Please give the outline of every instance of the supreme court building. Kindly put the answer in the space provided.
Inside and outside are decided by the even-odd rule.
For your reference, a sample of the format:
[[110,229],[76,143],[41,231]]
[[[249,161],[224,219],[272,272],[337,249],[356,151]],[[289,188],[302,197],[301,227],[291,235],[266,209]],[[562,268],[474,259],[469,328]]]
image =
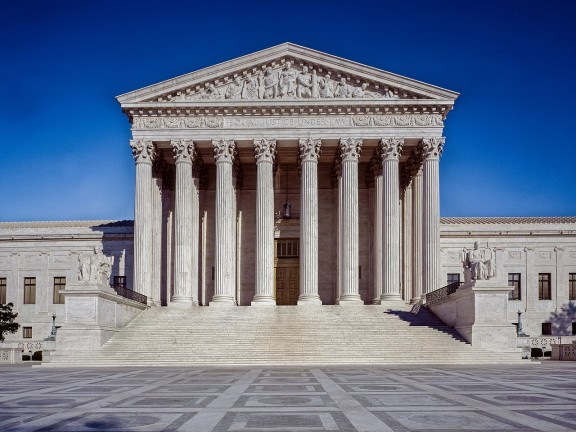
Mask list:
[[347,304],[419,299],[422,294],[443,286],[440,271],[439,194],[439,160],[444,146],[443,125],[458,93],[287,43],[119,96],[119,101],[132,126],[131,146],[136,165],[134,240],[134,289],[150,297],[155,304],[212,305]]
[[[133,221],[0,222],[0,303],[12,302],[23,331],[6,339],[13,342],[42,341],[50,332],[54,313],[57,326],[92,317],[93,304],[82,303],[94,275],[86,275],[88,261],[108,263],[106,272],[97,275],[105,285],[146,295],[142,321],[153,320],[157,311],[178,313],[186,307],[191,314],[221,306],[330,305],[417,304],[427,293],[466,279],[466,256],[477,241],[480,255],[490,255],[491,271],[502,287],[513,286],[502,313],[508,326],[518,321],[517,311],[523,313],[524,329],[533,336],[576,334],[576,217],[439,218],[439,163],[445,143],[442,129],[458,93],[292,44],[287,43],[118,96],[118,100],[132,127],[130,145],[135,163],[135,212]],[[109,337],[135,316],[116,311],[115,322],[110,324],[107,308],[96,326]],[[116,303],[139,314],[142,310],[104,289],[92,289],[93,298],[102,304]],[[79,303],[68,302],[76,294]]]

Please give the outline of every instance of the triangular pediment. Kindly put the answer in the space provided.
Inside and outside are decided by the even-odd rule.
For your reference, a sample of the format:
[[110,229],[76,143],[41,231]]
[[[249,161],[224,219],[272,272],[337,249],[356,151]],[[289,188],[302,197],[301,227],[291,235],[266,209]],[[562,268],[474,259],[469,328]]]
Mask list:
[[458,93],[418,81],[290,43],[286,43],[153,85],[116,97],[122,105],[142,104],[191,103],[208,104],[223,102],[261,101],[263,103],[275,100],[358,100],[380,100],[384,101],[405,100],[453,101],[458,97]]

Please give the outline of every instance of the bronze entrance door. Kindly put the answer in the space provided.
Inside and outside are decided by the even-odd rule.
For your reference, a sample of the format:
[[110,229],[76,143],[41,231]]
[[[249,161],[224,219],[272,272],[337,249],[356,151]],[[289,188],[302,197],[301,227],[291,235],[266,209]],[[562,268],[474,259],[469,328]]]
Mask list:
[[296,305],[299,295],[299,243],[298,239],[276,239],[275,258],[275,296],[277,305]]

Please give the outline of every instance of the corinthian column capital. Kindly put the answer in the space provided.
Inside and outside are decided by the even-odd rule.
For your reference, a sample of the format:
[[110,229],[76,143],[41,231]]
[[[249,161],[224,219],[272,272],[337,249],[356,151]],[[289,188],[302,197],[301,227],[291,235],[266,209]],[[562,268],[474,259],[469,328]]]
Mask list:
[[275,159],[276,155],[276,139],[253,139],[255,157],[257,162],[269,162],[273,163]]
[[387,138],[379,140],[378,146],[382,161],[386,161],[391,160],[398,161],[400,157],[402,150],[404,142],[403,138]]
[[151,165],[156,155],[156,149],[152,141],[144,140],[130,140],[130,145],[132,149],[132,154],[135,160],[135,163],[138,164],[143,163]]
[[418,150],[421,155],[423,160],[439,159],[442,153],[445,141],[445,137],[435,137],[431,138],[423,138],[419,145]]
[[310,138],[306,139],[299,139],[299,155],[301,162],[310,161],[314,162],[318,162],[318,159],[321,153],[321,139],[315,139]]
[[222,139],[218,140],[212,140],[214,158],[217,163],[221,162],[232,163],[234,159],[236,146],[235,145],[235,141],[230,139]]
[[339,144],[339,148],[341,156],[342,161],[358,161],[361,151],[362,139],[350,138],[345,139],[341,139]]
[[195,147],[192,140],[187,140],[182,139],[178,140],[171,140],[172,152],[176,163],[189,163],[193,162],[195,155]]

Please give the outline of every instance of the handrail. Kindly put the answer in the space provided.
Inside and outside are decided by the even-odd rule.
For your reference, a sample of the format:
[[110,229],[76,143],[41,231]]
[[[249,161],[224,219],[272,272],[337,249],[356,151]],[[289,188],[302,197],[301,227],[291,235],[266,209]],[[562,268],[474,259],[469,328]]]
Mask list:
[[125,298],[147,305],[148,301],[147,296],[142,294],[118,285],[113,286],[113,287],[117,294]]
[[464,282],[457,281],[450,284],[431,292],[426,294],[426,305],[430,305],[433,304],[438,303],[444,300],[450,295],[454,293]]

